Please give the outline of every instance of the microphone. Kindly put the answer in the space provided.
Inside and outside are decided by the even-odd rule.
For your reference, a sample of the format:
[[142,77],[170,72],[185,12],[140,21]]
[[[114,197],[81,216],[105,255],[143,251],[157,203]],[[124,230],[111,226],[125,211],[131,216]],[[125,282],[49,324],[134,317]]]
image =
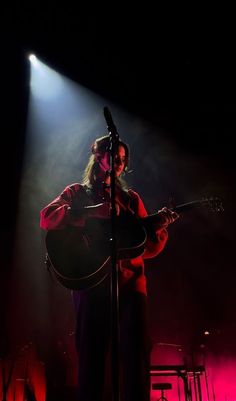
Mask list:
[[104,107],[104,115],[107,125],[108,131],[110,132],[118,139],[119,136],[115,125],[110,111],[108,107]]

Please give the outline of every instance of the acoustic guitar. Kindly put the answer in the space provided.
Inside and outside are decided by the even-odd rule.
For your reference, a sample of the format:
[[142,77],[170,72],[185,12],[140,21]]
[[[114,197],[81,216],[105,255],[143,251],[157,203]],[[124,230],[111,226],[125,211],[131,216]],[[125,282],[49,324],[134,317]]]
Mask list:
[[[91,218],[86,221],[85,227],[80,228],[69,226],[65,229],[51,230],[47,232],[45,240],[47,253],[47,261],[52,269],[57,280],[66,288],[80,290],[91,288],[97,285],[106,278],[110,271],[110,252],[111,224],[110,219],[97,219]],[[115,225],[116,231],[116,238],[117,260],[128,259],[137,257],[143,254],[147,237],[147,232],[154,229],[159,219],[158,213],[153,214],[143,218],[138,218],[130,213],[126,213],[121,217],[117,217]],[[223,211],[222,203],[220,199],[215,197],[190,202],[171,208],[171,210],[181,213],[200,206],[208,206],[212,211],[217,212]]]

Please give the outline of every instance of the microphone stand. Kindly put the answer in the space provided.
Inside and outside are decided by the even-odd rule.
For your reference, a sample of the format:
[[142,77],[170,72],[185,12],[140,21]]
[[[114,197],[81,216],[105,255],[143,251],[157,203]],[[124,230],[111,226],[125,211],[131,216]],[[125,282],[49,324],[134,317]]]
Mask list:
[[109,149],[110,155],[110,194],[111,216],[111,232],[110,243],[111,265],[111,352],[112,386],[112,401],[120,401],[120,382],[119,359],[119,339],[120,335],[119,320],[119,292],[118,277],[119,267],[117,257],[117,249],[116,226],[116,211],[115,200],[116,196],[115,179],[115,171],[114,167],[115,153],[119,139],[119,135],[118,133],[110,112],[108,108],[104,106],[104,116],[107,123],[107,127],[109,135],[110,143]]

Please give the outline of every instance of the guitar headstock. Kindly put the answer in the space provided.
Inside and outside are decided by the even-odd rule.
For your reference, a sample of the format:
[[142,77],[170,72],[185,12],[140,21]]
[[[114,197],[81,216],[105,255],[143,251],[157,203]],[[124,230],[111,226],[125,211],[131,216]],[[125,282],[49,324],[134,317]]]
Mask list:
[[216,213],[223,212],[224,210],[223,204],[222,200],[218,197],[207,197],[202,199],[202,203],[208,207],[211,211]]

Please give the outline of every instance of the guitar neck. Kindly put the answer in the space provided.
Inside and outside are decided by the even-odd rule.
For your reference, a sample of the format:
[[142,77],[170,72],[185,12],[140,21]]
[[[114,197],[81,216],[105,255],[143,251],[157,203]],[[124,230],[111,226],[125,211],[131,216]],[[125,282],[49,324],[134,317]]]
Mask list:
[[[212,197],[213,198],[208,198],[200,200],[197,200],[186,203],[171,208],[169,209],[175,212],[180,213],[189,211],[197,207],[206,206],[208,206],[212,211],[217,212],[221,212],[224,210],[220,199]],[[160,217],[158,213],[154,213],[142,219],[145,228],[153,228],[157,229],[160,223]]]
[[194,208],[202,206],[202,205],[207,202],[203,200],[197,200],[193,201],[176,206],[172,208],[169,208],[173,211],[179,213],[188,211],[194,209]]

